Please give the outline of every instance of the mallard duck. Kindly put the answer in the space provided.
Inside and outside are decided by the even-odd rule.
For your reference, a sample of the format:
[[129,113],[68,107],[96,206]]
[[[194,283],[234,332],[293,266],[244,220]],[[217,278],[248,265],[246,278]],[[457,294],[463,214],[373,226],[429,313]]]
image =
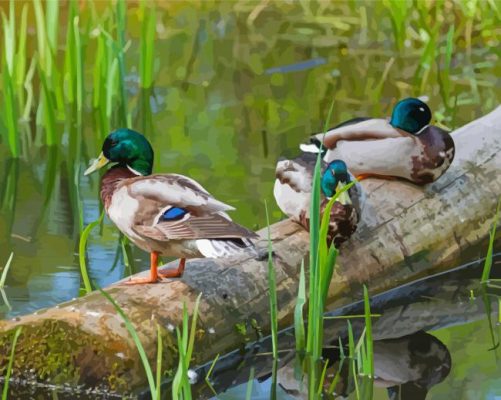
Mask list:
[[448,169],[454,157],[455,151],[454,143],[449,133],[442,129],[429,124],[431,119],[431,112],[428,106],[420,100],[415,98],[409,98],[399,101],[394,108],[390,119],[356,118],[345,122],[329,130],[326,134],[320,133],[310,137],[310,144],[304,144],[299,147],[304,151],[318,153],[323,142],[324,161],[328,162],[338,158],[346,162],[350,171],[358,178],[363,178],[373,176],[402,178],[417,184],[422,185],[435,181]]
[[[301,224],[305,229],[309,231],[309,217],[311,192],[314,168],[316,163],[317,155],[312,153],[304,153],[295,159],[279,161],[276,168],[276,178],[274,188],[274,194],[277,204],[284,214]],[[328,243],[334,242],[336,247],[348,239],[355,232],[358,219],[358,214],[360,210],[360,203],[361,195],[360,188],[355,185],[346,192],[342,193],[331,209],[330,222],[328,237]],[[328,164],[323,161],[322,170],[321,186],[322,198],[320,208],[322,212],[333,195],[345,185],[352,181],[346,165],[342,160],[333,160]]]
[[[235,208],[216,199],[196,181],[183,175],[173,174],[157,174],[151,175],[154,156],[153,148],[145,137],[139,133],[129,129],[120,129],[111,133],[104,141],[101,154],[83,174],[87,175],[112,162],[117,163],[105,173],[101,179],[100,195],[107,214],[121,232],[127,236],[135,245],[151,254],[150,277],[132,279],[127,283],[155,283],[161,278],[179,277],[183,274],[186,258],[211,257],[216,258],[229,256],[244,251],[254,251],[250,239],[257,236],[254,232],[231,221],[226,212]],[[158,255],[180,257],[178,269],[158,271]]]

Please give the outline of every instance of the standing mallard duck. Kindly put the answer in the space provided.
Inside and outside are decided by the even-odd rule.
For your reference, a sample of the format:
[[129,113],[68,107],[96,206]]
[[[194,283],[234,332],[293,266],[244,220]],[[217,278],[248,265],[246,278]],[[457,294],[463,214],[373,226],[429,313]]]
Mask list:
[[[311,193],[314,169],[318,155],[311,153],[304,153],[294,160],[281,160],[277,163],[276,172],[276,179],[274,187],[274,195],[280,209],[288,216],[302,225],[305,229],[309,230],[309,217]],[[342,193],[331,209],[328,237],[329,243],[333,241],[336,247],[348,239],[355,232],[360,210],[361,189],[355,185],[346,192]],[[336,192],[351,181],[346,164],[340,160],[334,160],[328,164],[322,163],[321,191],[323,196],[320,207],[321,213]]]
[[341,159],[346,162],[350,171],[357,177],[396,177],[405,179],[420,185],[432,182],[439,178],[449,167],[453,159],[455,152],[454,142],[448,132],[429,124],[431,120],[431,112],[428,106],[420,100],[415,98],[407,98],[397,103],[393,110],[391,119],[357,118],[345,122],[329,130],[325,135],[321,133],[310,137],[310,144],[305,144],[300,146],[303,151],[318,153],[322,142],[325,149],[323,155],[326,162],[336,159]]
[[[127,283],[153,283],[158,281],[160,277],[180,277],[184,270],[186,258],[210,257],[226,257],[244,251],[253,251],[253,246],[249,239],[258,236],[253,232],[231,221],[226,212],[234,208],[216,199],[194,180],[178,174],[157,174],[151,175],[154,155],[151,145],[144,136],[130,129],[120,129],[113,132],[105,139],[100,156],[85,172],[85,176],[112,162],[117,162],[102,176],[100,194],[107,214],[115,224],[135,245],[151,254],[150,277],[130,279]],[[180,257],[178,269],[158,272],[158,255]]]

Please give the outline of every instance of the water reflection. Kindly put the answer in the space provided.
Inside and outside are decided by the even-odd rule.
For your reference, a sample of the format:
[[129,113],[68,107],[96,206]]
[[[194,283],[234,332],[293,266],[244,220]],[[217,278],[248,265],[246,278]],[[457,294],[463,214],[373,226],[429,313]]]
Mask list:
[[[398,338],[374,341],[374,386],[387,389],[390,400],[424,400],[430,388],[444,380],[450,372],[451,366],[451,357],[448,349],[442,342],[432,335],[422,331]],[[339,348],[324,348],[323,356],[328,363],[324,388],[328,389],[339,370],[341,371],[338,382],[334,389],[335,397],[340,396],[346,397],[355,391],[354,385],[350,378],[351,366],[346,362],[342,362]],[[288,363],[278,371],[278,384],[291,398],[302,399],[307,399],[308,395],[295,378],[296,374],[294,363]],[[349,351],[345,342],[345,354]]]
[[[371,300],[371,311],[382,316],[373,318],[375,385],[387,392],[383,397],[377,389],[375,398],[406,399],[424,399],[432,387],[438,387],[447,378],[453,364],[449,350],[433,331],[444,329],[451,338],[459,327],[476,321],[480,324],[476,336],[486,338],[481,342],[476,343],[480,356],[493,353],[490,335],[498,342],[500,328],[492,323],[493,314],[498,312],[497,307],[501,289],[486,287],[486,293],[480,282],[483,264],[483,258],[453,271],[424,279],[375,296]],[[271,375],[269,353],[272,344],[268,337],[261,341],[248,346],[244,354],[235,352],[220,359],[212,372],[212,382],[217,391],[223,391],[230,387],[247,381],[249,368],[254,367],[257,377],[266,381]],[[344,346],[347,342],[346,319],[326,319],[325,337],[332,338],[324,350],[324,357],[329,360],[328,381],[339,369],[339,337]],[[280,353],[280,368],[278,373],[279,395],[303,398],[304,393],[294,377],[296,372],[294,368],[295,352],[285,350]],[[330,313],[330,317],[363,314],[363,303],[357,302]],[[346,396],[353,391],[353,384],[348,378],[345,364],[335,393]],[[292,328],[279,333],[279,349],[294,349],[294,338]],[[494,256],[492,278],[500,278],[501,252]],[[229,389],[228,393],[238,398],[245,398],[246,384]],[[356,338],[361,334],[364,325],[363,318],[351,320]],[[203,377],[206,366],[199,370]],[[463,336],[457,338],[460,343],[464,340]]]

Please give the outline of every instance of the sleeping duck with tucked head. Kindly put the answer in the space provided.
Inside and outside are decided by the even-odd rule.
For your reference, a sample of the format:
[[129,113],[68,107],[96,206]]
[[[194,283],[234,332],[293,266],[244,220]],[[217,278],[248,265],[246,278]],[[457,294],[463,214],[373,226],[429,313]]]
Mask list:
[[[215,258],[226,257],[245,252],[255,255],[255,250],[250,239],[258,237],[253,231],[233,222],[226,212],[235,208],[216,199],[198,183],[192,179],[178,174],[152,174],[154,151],[147,139],[138,132],[128,129],[118,129],[110,134],[104,141],[101,154],[83,174],[88,175],[111,162],[116,163],[101,177],[100,194],[107,214],[117,227],[124,234],[137,246],[151,255],[150,274],[147,278],[135,278],[128,281],[128,284],[154,283],[163,278],[180,277],[184,271],[186,258],[210,257]],[[179,257],[180,261],[177,269],[158,271],[158,255]]]
[[419,185],[423,185],[437,180],[449,167],[454,157],[455,147],[452,138],[448,132],[436,126],[430,125],[432,114],[427,104],[416,98],[408,98],[400,101],[395,105],[390,119],[374,118],[356,118],[346,121],[327,131],[325,135],[321,133],[311,136],[310,143],[299,146],[303,151],[317,153],[321,150],[326,163],[336,159],[341,159],[346,162],[349,170],[359,179],[369,177],[396,178],[402,178]]

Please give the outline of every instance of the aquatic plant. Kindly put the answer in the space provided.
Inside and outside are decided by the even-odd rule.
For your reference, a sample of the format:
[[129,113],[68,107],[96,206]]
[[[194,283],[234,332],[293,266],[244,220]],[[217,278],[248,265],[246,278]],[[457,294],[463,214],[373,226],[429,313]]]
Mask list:
[[6,373],[4,379],[4,383],[2,393],[2,400],[7,400],[8,398],[8,392],[10,377],[12,372],[12,368],[14,360],[15,350],[18,339],[22,331],[22,327],[20,326],[15,330],[14,335],[12,342],[12,345],[8,364]]
[[191,327],[189,324],[189,317],[186,305],[187,304],[183,303],[183,308],[182,329],[176,328],[178,347],[178,351],[179,361],[177,370],[172,383],[172,396],[173,400],[188,400],[192,398],[191,391],[191,386],[189,376],[189,366],[191,361],[195,339],[199,305],[202,293],[200,293],[196,300],[192,316]]
[[93,229],[101,224],[103,220],[104,216],[104,211],[102,211],[99,218],[95,221],[89,223],[81,233],[79,243],[79,256],[80,270],[82,279],[84,286],[85,292],[89,293],[93,290],[90,279],[88,273],[86,254],[87,241],[90,234]]
[[12,251],[2,271],[0,279],[0,289],[3,289],[5,286],[6,279],[11,266],[14,254]]
[[501,197],[498,201],[496,211],[489,234],[489,240],[488,247],[486,255],[481,279],[481,283],[488,283],[490,275],[492,264],[493,250],[497,227],[499,219],[501,204]]
[[276,378],[278,358],[278,311],[276,287],[276,276],[273,261],[273,255],[271,235],[269,216],[267,204],[265,200],[265,208],[267,225],[268,243],[268,279],[270,311],[270,320],[272,343],[272,352],[273,356],[272,367],[272,382],[270,388],[270,399],[276,399],[277,394],[276,390],[277,386],[277,380]]
[[[131,322],[123,310],[108,293],[100,288],[97,288],[100,292],[113,306],[124,322],[126,328],[132,338],[140,356],[141,361],[146,374],[152,400],[156,400],[160,398],[156,391],[161,389],[157,387],[153,372],[144,348],[141,342],[138,334]],[[158,345],[158,351],[162,351],[162,345]],[[161,339],[159,332],[157,325],[158,338]],[[158,358],[162,356],[157,354],[157,366],[158,364]],[[158,374],[157,376],[157,383],[158,381]]]

